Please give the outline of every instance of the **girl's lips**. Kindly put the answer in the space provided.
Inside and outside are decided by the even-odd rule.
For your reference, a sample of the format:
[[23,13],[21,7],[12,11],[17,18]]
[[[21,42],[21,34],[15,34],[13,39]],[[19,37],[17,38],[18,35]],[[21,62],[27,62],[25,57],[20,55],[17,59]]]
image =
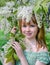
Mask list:
[[29,36],[33,33],[26,33],[27,36]]

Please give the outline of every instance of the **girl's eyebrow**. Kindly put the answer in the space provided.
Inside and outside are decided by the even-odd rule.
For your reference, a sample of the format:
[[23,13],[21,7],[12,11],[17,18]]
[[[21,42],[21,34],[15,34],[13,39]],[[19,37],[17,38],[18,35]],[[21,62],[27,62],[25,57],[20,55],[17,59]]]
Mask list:
[[24,20],[22,20],[22,25],[35,25],[35,22],[34,24],[32,20],[28,22],[27,22]]

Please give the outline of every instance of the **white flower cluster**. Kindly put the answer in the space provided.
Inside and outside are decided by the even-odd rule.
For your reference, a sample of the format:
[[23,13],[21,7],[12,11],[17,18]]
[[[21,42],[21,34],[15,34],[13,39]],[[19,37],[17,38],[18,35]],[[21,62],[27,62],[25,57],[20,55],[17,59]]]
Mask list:
[[41,20],[40,15],[36,14],[35,15],[37,22],[39,28],[43,27],[42,26],[42,18]]
[[[26,22],[29,22],[31,19],[33,12],[33,6],[20,6],[18,9],[17,15],[17,19],[26,19]],[[42,26],[42,21],[40,17],[40,15],[35,13],[35,15],[37,22],[39,28],[43,27]]]
[[0,22],[0,30],[3,30],[5,35],[6,34],[9,32],[10,32],[11,28],[11,24],[9,22],[6,18],[3,18]]
[[18,19],[26,19],[26,22],[29,22],[31,20],[33,7],[31,6],[26,6],[28,7],[24,6],[23,7],[19,7],[18,9],[17,16]]

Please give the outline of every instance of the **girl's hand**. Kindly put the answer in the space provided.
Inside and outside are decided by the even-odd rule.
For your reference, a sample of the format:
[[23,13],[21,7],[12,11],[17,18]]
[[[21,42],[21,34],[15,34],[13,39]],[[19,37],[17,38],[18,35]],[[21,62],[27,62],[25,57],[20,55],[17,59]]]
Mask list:
[[11,31],[11,33],[15,34],[16,32],[16,27],[14,26]]
[[24,55],[23,54],[23,52],[19,43],[18,42],[14,42],[13,44],[12,42],[12,46],[16,52],[16,53],[20,60]]

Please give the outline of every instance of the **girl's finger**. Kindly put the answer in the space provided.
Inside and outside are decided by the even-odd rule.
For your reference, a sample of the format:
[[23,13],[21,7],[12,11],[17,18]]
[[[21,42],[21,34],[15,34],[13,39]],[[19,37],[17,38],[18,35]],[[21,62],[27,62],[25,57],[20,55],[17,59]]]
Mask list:
[[18,47],[20,47],[20,44],[18,42],[14,42],[14,44]]
[[14,30],[17,30],[15,26]]
[[16,51],[17,51],[15,47],[12,45],[12,48]]
[[12,45],[13,46],[16,48],[17,48],[17,46],[14,42]]

